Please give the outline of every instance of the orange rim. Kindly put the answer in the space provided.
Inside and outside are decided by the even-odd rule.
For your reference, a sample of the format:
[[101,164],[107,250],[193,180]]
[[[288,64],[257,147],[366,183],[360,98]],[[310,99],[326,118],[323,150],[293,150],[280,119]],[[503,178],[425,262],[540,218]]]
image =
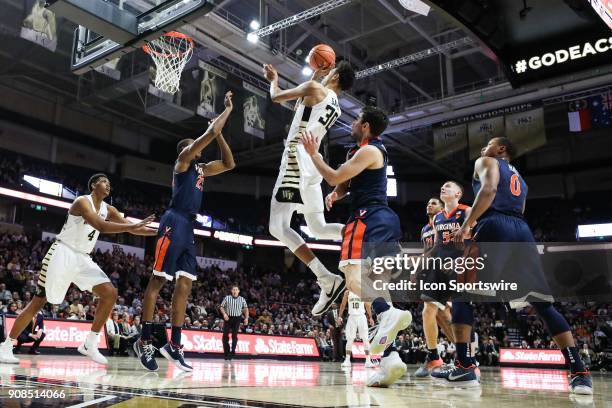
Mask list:
[[148,42],[142,46],[143,51],[148,54],[153,55],[164,58],[173,58],[180,57],[188,52],[193,49],[194,43],[192,38],[182,33],[175,31],[170,32],[166,33],[159,37],[168,37],[187,40],[188,44],[188,48],[185,52],[171,53],[164,53],[158,52],[154,50],[150,47]]

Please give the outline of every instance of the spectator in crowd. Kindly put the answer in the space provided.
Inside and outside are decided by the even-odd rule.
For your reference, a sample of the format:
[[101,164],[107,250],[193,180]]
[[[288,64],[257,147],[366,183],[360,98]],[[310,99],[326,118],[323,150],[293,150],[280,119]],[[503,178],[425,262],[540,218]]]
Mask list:
[[590,349],[588,344],[584,342],[582,349],[580,350],[580,354],[583,360],[584,364],[587,368],[590,368],[592,364],[592,360],[594,356],[594,352]]
[[7,303],[11,301],[12,299],[12,295],[11,291],[6,289],[6,284],[4,283],[0,283],[0,299],[3,303]]
[[320,332],[316,339],[318,347],[319,347],[320,353],[324,361],[328,361],[333,359],[333,349],[328,339],[328,338],[324,332]]
[[495,344],[494,339],[489,338],[487,344],[485,345],[483,353],[486,360],[486,364],[490,366],[498,364],[499,358],[499,351]]
[[118,318],[118,312],[113,311],[110,318],[106,321],[106,332],[108,340],[109,346],[109,350],[111,354],[127,355],[127,336],[123,335],[122,332],[121,325]]

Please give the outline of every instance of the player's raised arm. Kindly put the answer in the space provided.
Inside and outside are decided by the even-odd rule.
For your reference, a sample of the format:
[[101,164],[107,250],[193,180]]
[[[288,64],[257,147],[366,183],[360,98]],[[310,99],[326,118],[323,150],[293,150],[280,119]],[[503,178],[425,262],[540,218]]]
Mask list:
[[481,157],[476,162],[474,171],[481,184],[481,188],[474,200],[469,216],[467,216],[461,228],[452,235],[455,242],[462,242],[465,237],[469,235],[469,230],[486,210],[490,207],[494,200],[496,195],[500,176],[498,163],[496,159],[489,157]]
[[134,224],[130,223],[126,224],[103,220],[98,214],[94,212],[88,200],[83,196],[76,199],[71,207],[70,214],[83,217],[89,225],[90,225],[101,233],[107,234],[129,232],[136,231],[152,222],[154,220],[154,216],[152,215],[140,222]]
[[296,100],[301,98],[315,96],[325,97],[326,92],[323,86],[314,80],[307,81],[294,88],[283,90],[282,91],[278,85],[278,74],[272,65],[266,64],[264,67],[264,75],[270,82],[270,96],[273,102],[279,103],[292,100]]
[[224,100],[225,108],[224,112],[219,116],[213,120],[204,134],[196,139],[190,144],[182,150],[179,154],[175,168],[176,173],[184,171],[191,162],[197,158],[203,149],[211,143],[213,139],[219,135],[225,125],[230,114],[233,109],[232,97],[233,93],[229,90],[225,96]]
[[316,168],[329,185],[334,186],[341,184],[353,178],[382,158],[380,151],[375,146],[366,146],[358,150],[355,155],[336,170],[327,165],[320,154],[318,152],[320,143],[312,133],[307,132],[302,138],[302,143],[305,149],[310,156]]
[[207,177],[214,176],[233,169],[235,167],[235,163],[233,155],[230,147],[221,133],[216,137],[220,152],[221,159],[219,160],[212,161],[203,165],[204,176]]
[[[133,223],[128,220],[124,217],[121,214],[114,206],[108,205],[108,215],[107,219],[111,222],[122,224],[128,224],[132,225]],[[153,236],[157,235],[157,229],[149,227],[145,225],[133,230],[127,232],[133,235],[146,236]]]

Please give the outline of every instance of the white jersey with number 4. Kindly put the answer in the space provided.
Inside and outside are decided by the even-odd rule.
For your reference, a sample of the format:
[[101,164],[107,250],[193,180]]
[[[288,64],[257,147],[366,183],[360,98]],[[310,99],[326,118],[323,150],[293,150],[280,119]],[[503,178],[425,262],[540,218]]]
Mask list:
[[365,315],[365,310],[363,301],[356,295],[354,293],[350,292],[349,291],[348,302],[348,306],[349,316],[356,315]]
[[[301,183],[304,179],[317,178],[319,183],[323,180],[300,142],[301,136],[305,131],[310,131],[320,141],[340,116],[341,112],[337,95],[334,91],[327,89],[327,94],[322,101],[311,107],[305,106],[302,102],[298,102],[297,107],[285,144],[277,186],[298,187],[295,183],[298,179]],[[318,181],[308,181],[308,184],[313,184]]]
[[[99,232],[86,222],[82,216],[76,216],[69,213],[67,219],[61,231],[55,239],[65,244],[76,251],[88,254],[92,252],[99,236]],[[108,208],[106,203],[102,200],[99,211],[97,213],[102,219],[106,220],[108,213]],[[91,195],[87,195],[86,198],[94,211],[96,212],[95,206]]]

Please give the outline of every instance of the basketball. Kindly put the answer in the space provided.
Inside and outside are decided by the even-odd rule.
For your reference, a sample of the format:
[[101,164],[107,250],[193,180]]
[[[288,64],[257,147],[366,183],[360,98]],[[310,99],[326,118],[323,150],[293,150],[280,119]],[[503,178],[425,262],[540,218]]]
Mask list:
[[330,67],[335,65],[336,55],[333,49],[329,45],[323,44],[319,44],[312,48],[309,54],[308,59],[309,64],[312,69],[317,70],[322,69],[326,69]]

